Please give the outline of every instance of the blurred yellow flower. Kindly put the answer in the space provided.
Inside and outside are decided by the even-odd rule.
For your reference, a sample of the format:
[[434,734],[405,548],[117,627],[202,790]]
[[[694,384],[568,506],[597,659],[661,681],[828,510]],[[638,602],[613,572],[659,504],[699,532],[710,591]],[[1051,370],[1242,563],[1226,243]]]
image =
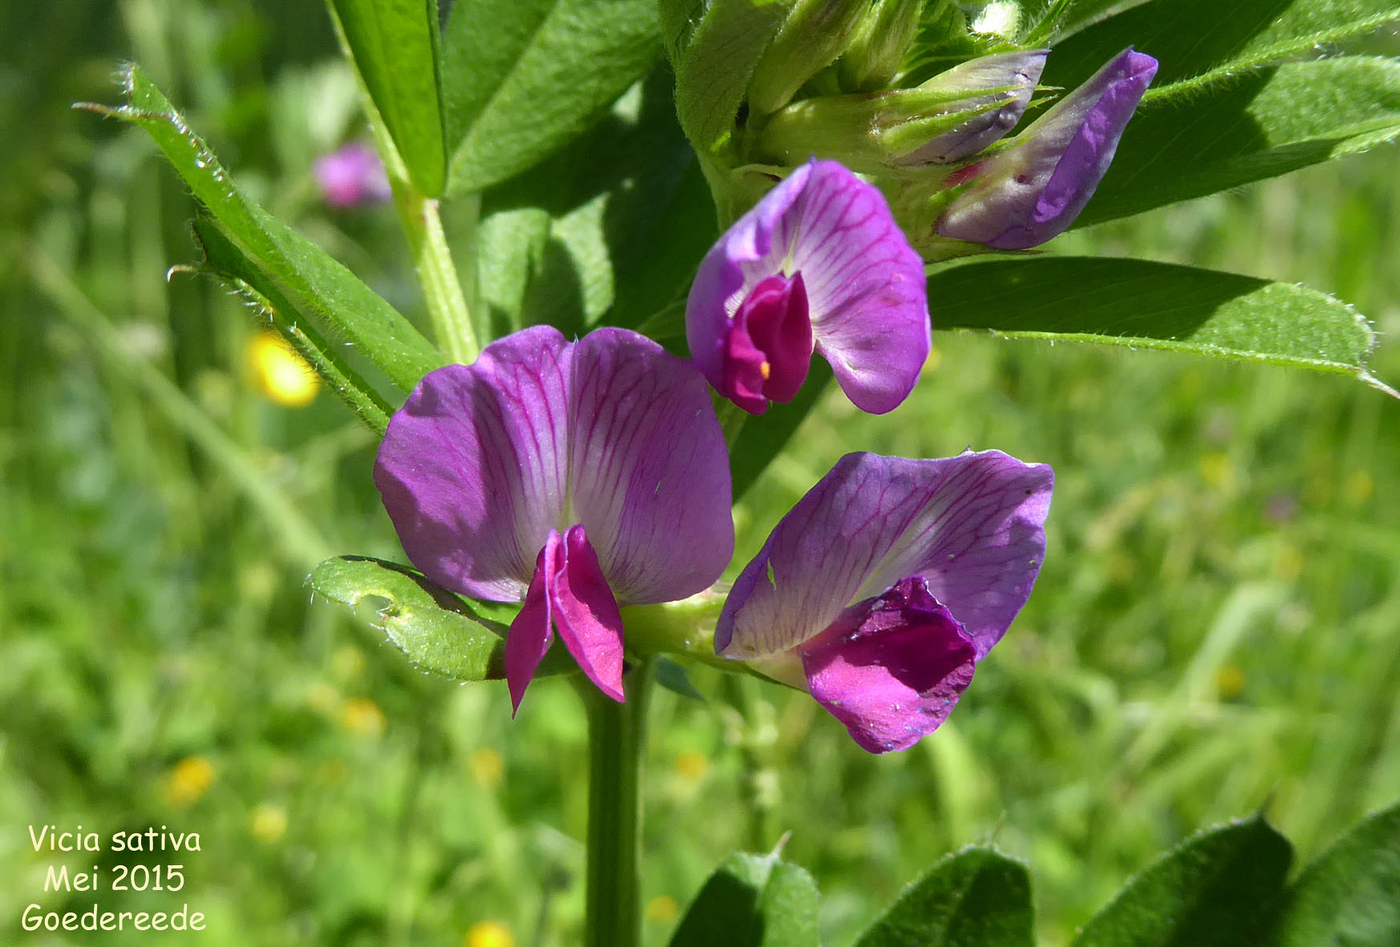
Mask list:
[[674,765],[677,774],[684,782],[697,783],[703,779],[708,770],[709,761],[705,754],[692,750],[680,752],[676,757]]
[[1245,673],[1239,668],[1233,665],[1225,665],[1220,667],[1215,676],[1216,691],[1221,700],[1232,700],[1239,697],[1244,690],[1246,679]]
[[164,775],[161,787],[161,795],[168,805],[179,807],[186,807],[191,805],[204,795],[215,779],[215,771],[211,762],[201,756],[192,756],[181,760]]
[[356,698],[345,702],[341,709],[341,723],[345,730],[354,735],[366,739],[377,739],[382,735],[386,727],[386,722],[383,712],[374,701],[367,698]]
[[514,939],[509,929],[503,924],[493,921],[482,921],[472,926],[468,931],[464,940],[465,947],[513,947]]
[[288,816],[285,808],[265,802],[258,805],[253,812],[251,822],[251,832],[258,841],[269,844],[279,841],[285,834],[288,824]]
[[647,905],[645,912],[646,920],[661,924],[668,924],[676,918],[679,912],[679,906],[675,899],[667,895],[661,895],[652,899]]
[[484,747],[476,750],[472,753],[469,762],[469,766],[474,779],[483,786],[493,789],[499,786],[503,777],[504,767],[503,760],[499,752],[491,748]]
[[261,331],[250,339],[247,351],[248,362],[256,386],[268,398],[278,404],[289,407],[302,407],[311,403],[319,392],[320,380],[313,370],[295,349],[278,334],[271,331]]

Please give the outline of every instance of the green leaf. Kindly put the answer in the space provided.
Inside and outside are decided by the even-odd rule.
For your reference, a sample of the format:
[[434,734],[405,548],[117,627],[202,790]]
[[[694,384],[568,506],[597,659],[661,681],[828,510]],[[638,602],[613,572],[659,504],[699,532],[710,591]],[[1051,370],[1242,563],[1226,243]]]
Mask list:
[[655,680],[658,685],[679,695],[703,703],[707,702],[704,696],[692,683],[684,667],[672,660],[663,656],[654,658]]
[[1033,916],[1029,877],[1024,866],[990,849],[969,848],[945,858],[903,892],[898,900],[857,940],[855,947],[1033,947]]
[[739,853],[728,858],[708,880],[692,903],[670,943],[671,947],[815,947],[819,944],[817,921],[818,893],[812,877],[802,868],[782,861],[776,852],[765,856]]
[[1055,0],[1022,40],[1027,47],[1057,45],[1069,36],[1112,16],[1131,8],[1146,3],[1151,0]]
[[1305,287],[1191,267],[1134,260],[1047,257],[1043,258],[975,262],[935,272],[929,278],[929,298],[936,301],[934,327],[991,329],[1008,336],[1109,343],[1252,360],[1350,374],[1383,390],[1390,390],[1367,373],[1366,362],[1376,341],[1367,321],[1347,304]]
[[737,502],[769,464],[783,449],[801,423],[818,403],[829,387],[834,377],[828,364],[821,358],[813,358],[807,378],[796,397],[788,404],[770,404],[765,414],[747,418],[731,448],[731,468],[734,498]]
[[1400,135],[1400,62],[1373,58],[1348,57],[1269,68],[1236,78],[1232,83],[1147,100],[1130,122],[1107,175],[1074,226],[1084,226],[1220,191],[1370,148]]
[[[371,620],[416,665],[457,680],[472,681],[504,677],[504,639],[510,612],[502,606],[468,602],[406,567],[369,558],[347,556],[334,558],[319,564],[306,581],[317,594],[349,606],[373,605]],[[552,648],[536,675],[556,674],[576,668],[561,648]]]
[[1129,882],[1116,898],[1085,926],[1071,947],[1232,947],[1249,942],[1248,936],[1284,885],[1293,853],[1290,843],[1258,816],[1195,835]]
[[[1400,4],[1393,0],[1242,0],[1224,5],[1214,0],[1155,0],[1127,9],[1056,45],[1048,60],[1042,82],[1069,88],[1078,85],[1124,48],[1130,45],[1159,59],[1160,68],[1150,97],[1167,95],[1170,84],[1218,78],[1369,30],[1400,15]],[[1092,8],[1106,5],[1094,0]]]
[[439,106],[436,3],[425,0],[330,0],[355,66],[408,171],[410,179],[420,194],[440,196],[445,181],[446,153],[442,118]]
[[125,66],[124,79],[129,104],[115,109],[90,103],[80,106],[144,127],[221,228],[268,279],[274,281],[298,311],[318,321],[327,332],[342,335],[403,391],[410,391],[424,374],[444,364],[443,357],[407,320],[343,266],[305,237],[280,223],[241,192],[205,144],[136,65]]
[[1289,888],[1271,938],[1260,938],[1257,942],[1276,947],[1393,947],[1400,942],[1400,806],[1393,806],[1364,820],[1309,866]]
[[441,41],[443,105],[447,136],[452,148],[447,191],[452,195],[477,191],[532,166],[587,127],[617,97],[650,69],[660,52],[656,3],[648,0],[456,0]]
[[757,64],[788,13],[789,4],[776,0],[711,0],[700,21],[690,30],[688,41],[672,55],[676,78],[676,107],[682,128],[702,156],[716,150],[734,130],[737,116]]
[[333,348],[297,311],[285,298],[278,289],[212,221],[205,218],[194,221],[194,233],[205,255],[205,263],[197,269],[227,284],[267,319],[268,323],[290,342],[336,395],[380,437],[385,433],[392,410],[364,380],[343,362]]

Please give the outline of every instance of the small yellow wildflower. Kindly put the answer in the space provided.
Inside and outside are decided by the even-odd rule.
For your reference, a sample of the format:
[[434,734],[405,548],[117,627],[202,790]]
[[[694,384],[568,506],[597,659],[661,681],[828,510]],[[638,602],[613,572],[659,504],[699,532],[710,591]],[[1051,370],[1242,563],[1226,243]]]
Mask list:
[[265,802],[258,805],[253,812],[251,822],[251,832],[258,841],[269,844],[279,841],[285,834],[288,824],[288,815],[283,807]]
[[188,807],[202,797],[214,781],[216,775],[213,765],[205,757],[192,756],[181,760],[166,774],[162,782],[161,793],[164,800],[169,805],[179,807]]
[[312,403],[320,388],[319,378],[298,352],[277,333],[270,331],[261,331],[250,339],[247,351],[248,362],[255,384],[264,395],[275,403],[288,407],[302,407]]
[[465,947],[513,947],[514,939],[509,929],[504,925],[495,921],[483,921],[473,925],[468,931],[464,940]]

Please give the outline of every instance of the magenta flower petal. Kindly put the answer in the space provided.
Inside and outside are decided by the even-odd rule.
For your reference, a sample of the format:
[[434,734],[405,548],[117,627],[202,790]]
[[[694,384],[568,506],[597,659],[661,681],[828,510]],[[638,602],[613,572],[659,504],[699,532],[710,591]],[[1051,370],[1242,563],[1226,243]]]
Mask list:
[[771,277],[800,278],[815,350],[830,362],[841,387],[860,409],[881,414],[898,406],[916,382],[930,344],[923,263],[897,226],[881,193],[833,161],[813,161],[793,171],[723,235],[702,262],[687,303],[687,340],[696,363],[717,391],[756,414],[760,402],[789,399],[795,390],[788,370],[772,371],[757,394],[736,388],[734,376],[753,377],[728,366],[731,358],[752,359],[747,347],[728,343],[737,323],[771,367],[794,362],[792,335],[786,332],[765,343],[736,316],[753,308],[749,301],[758,291],[771,292]]
[[933,598],[922,579],[908,577],[880,597],[852,606],[830,629],[800,647],[802,661],[812,696],[845,726],[860,746],[873,754],[906,749],[923,736],[939,728],[973,678],[977,649],[950,612]]
[[1044,528],[1054,476],[1047,465],[1027,465],[996,450],[937,460],[913,460],[862,453],[847,454],[779,523],[756,558],[741,572],[722,611],[716,633],[716,650],[730,657],[759,658],[796,647],[826,630],[851,603],[878,596],[902,579],[916,575],[965,628],[981,658],[1002,635],[1028,598],[1044,552]]
[[710,586],[728,565],[734,545],[728,453],[704,380],[689,361],[672,356],[644,336],[623,329],[608,328],[595,331],[573,346],[570,485],[573,521],[583,524],[615,596],[628,604],[649,604],[685,598]]
[[470,366],[448,366],[425,377],[390,423],[375,466],[375,480],[406,552],[415,566],[441,585],[473,597],[525,603],[507,642],[507,678],[517,704],[556,628],[585,673],[609,695],[621,700],[622,629],[617,602],[644,604],[683,598],[710,585],[723,570],[733,550],[728,456],[704,380],[688,361],[666,354],[656,343],[628,330],[604,329],[570,344],[552,327],[536,327],[496,341]]
[[1014,145],[974,167],[975,179],[968,191],[953,201],[938,223],[937,232],[943,236],[980,243],[999,249],[1025,249],[1046,242],[1069,227],[1088,202],[1109,167],[1122,134],[1158,69],[1156,59],[1128,48],[1082,85],[1060,100],[1016,138]]
[[557,531],[552,530],[538,556],[536,570],[529,586],[523,607],[511,624],[506,640],[504,658],[506,678],[512,702],[513,713],[518,710],[525,691],[537,668],[547,652],[553,637],[553,596],[549,590],[562,568],[563,543]]
[[409,560],[434,582],[473,597],[499,601],[521,601],[534,572],[536,558],[550,531],[573,525],[564,521],[567,495],[570,346],[552,327],[536,327],[507,337],[488,346],[472,366],[450,365],[428,374],[392,418],[378,455],[373,475]]

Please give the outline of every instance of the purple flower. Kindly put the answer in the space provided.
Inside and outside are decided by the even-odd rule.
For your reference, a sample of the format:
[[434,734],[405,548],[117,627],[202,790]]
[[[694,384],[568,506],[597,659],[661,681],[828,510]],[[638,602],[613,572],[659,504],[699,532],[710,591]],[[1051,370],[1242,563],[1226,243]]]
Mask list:
[[646,337],[623,329],[603,328],[571,344],[553,327],[537,326],[488,345],[473,366],[449,365],[426,376],[390,422],[373,475],[408,557],[428,578],[450,589],[479,599],[525,602],[508,633],[505,655],[506,676],[515,708],[556,630],[586,675],[609,696],[622,701],[623,630],[618,606],[679,600],[707,587],[719,577],[732,554],[731,483],[724,440],[703,379],[687,361],[668,354]]
[[721,612],[714,640],[718,654],[748,661],[768,676],[808,688],[815,699],[842,722],[862,748],[877,753],[906,748],[941,725],[971,680],[975,665],[1000,639],[1029,596],[1043,557],[1053,474],[1047,465],[1028,465],[995,450],[936,460],[915,460],[862,453],[847,454],[779,523],[756,558],[740,574]]
[[391,187],[383,166],[376,152],[368,145],[358,142],[351,142],[332,153],[323,156],[315,162],[314,173],[326,203],[332,207],[347,208],[364,203],[385,201],[391,197]]
[[1123,131],[1157,71],[1157,60],[1129,48],[1112,60],[1095,75],[1057,103],[1014,139],[1011,146],[953,176],[957,182],[972,180],[969,189],[953,201],[937,223],[937,234],[1006,250],[1024,249],[1042,244],[1067,229],[1088,202],[1111,163]]
[[813,161],[798,168],[728,230],[702,261],[687,304],[687,340],[696,363],[718,392],[752,414],[764,413],[769,401],[791,401],[806,378],[813,348],[829,361],[842,388],[855,405],[871,413],[886,413],[902,402],[916,382],[931,343],[923,264],[892,218],[882,194],[833,161]]

